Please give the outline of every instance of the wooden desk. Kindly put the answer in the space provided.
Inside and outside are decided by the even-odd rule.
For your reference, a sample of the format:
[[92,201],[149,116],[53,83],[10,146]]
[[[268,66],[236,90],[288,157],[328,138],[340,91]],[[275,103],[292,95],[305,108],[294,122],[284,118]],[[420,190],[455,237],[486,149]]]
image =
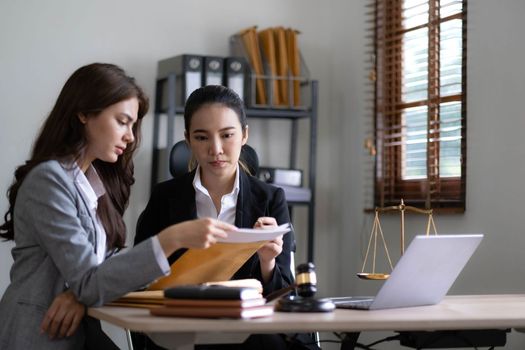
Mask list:
[[492,329],[525,328],[525,295],[471,295],[469,296],[447,296],[439,305],[408,308],[368,311],[338,309],[332,313],[305,314],[301,313],[283,313],[277,312],[271,317],[249,320],[221,319],[202,319],[159,317],[150,316],[148,310],[133,308],[110,307],[92,308],[87,311],[89,315],[126,329],[148,333],[159,344],[176,349],[192,349],[193,344],[217,342],[223,340],[232,342],[241,341],[251,333],[284,333],[325,331],[330,332],[391,331],[426,331],[468,329]]

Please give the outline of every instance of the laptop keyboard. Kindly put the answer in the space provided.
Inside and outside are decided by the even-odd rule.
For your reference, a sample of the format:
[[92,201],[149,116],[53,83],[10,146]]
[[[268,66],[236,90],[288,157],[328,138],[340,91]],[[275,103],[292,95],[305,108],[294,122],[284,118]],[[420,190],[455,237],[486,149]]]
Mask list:
[[331,298],[332,302],[335,304],[336,308],[345,309],[368,309],[372,303],[374,299],[372,298],[347,297],[341,297],[339,298]]

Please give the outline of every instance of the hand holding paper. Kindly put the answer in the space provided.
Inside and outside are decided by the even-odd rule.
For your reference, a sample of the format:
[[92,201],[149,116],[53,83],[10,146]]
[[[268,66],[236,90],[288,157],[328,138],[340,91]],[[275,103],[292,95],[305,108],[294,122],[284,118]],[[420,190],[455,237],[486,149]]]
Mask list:
[[185,284],[195,284],[213,281],[229,280],[240,267],[268,241],[286,233],[291,230],[290,224],[288,223],[275,227],[260,229],[238,228],[236,230],[228,231],[228,238],[219,238],[217,243],[206,249],[189,249],[176,261],[171,266],[171,274],[158,280],[149,286],[150,290],[164,289],[173,286]]
[[160,244],[166,256],[170,255],[176,250],[182,248],[198,248],[196,249],[208,248],[217,242],[218,238],[225,237],[227,231],[236,230],[236,227],[227,223],[211,218],[202,218],[195,220],[190,220],[169,226],[164,229],[157,235]]
[[272,217],[259,217],[254,225],[253,229],[254,228],[264,228],[277,227],[278,225],[276,219]]

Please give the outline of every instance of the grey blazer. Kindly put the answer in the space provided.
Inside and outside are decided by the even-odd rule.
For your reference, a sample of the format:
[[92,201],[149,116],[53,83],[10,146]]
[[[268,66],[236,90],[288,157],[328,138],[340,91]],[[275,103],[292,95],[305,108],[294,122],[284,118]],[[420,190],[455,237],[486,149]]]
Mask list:
[[82,325],[73,336],[60,340],[49,340],[47,335],[40,335],[40,326],[44,315],[54,298],[69,287],[77,297],[79,301],[88,306],[98,306],[115,299],[126,293],[140,288],[169,271],[162,271],[155,257],[151,239],[145,241],[126,252],[115,255],[98,265],[95,252],[95,228],[93,219],[76,185],[58,161],[47,161],[35,167],[27,176],[18,191],[14,212],[15,247],[11,250],[14,261],[10,273],[11,282],[0,301],[0,349],[83,349],[85,339],[85,330]]

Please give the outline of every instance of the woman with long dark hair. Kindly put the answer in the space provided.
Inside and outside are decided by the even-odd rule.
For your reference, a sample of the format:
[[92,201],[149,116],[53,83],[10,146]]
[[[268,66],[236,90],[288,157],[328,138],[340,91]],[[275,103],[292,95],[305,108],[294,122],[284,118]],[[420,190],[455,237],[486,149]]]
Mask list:
[[95,63],[80,68],[68,79],[59,95],[34,144],[30,159],[16,170],[14,182],[8,190],[9,207],[0,230],[0,237],[15,242],[12,254],[14,261],[10,273],[11,281],[0,302],[0,349],[80,349],[103,338],[95,321],[85,315],[85,306],[101,305],[139,288],[170,272],[166,257],[181,248],[206,248],[235,227],[217,220],[208,219],[188,221],[166,227],[156,235],[124,253],[114,254],[125,246],[126,228],[122,217],[128,204],[131,186],[134,182],[132,157],[140,138],[140,124],[148,109],[148,99],[132,77],[127,76],[123,70],[115,65]]

